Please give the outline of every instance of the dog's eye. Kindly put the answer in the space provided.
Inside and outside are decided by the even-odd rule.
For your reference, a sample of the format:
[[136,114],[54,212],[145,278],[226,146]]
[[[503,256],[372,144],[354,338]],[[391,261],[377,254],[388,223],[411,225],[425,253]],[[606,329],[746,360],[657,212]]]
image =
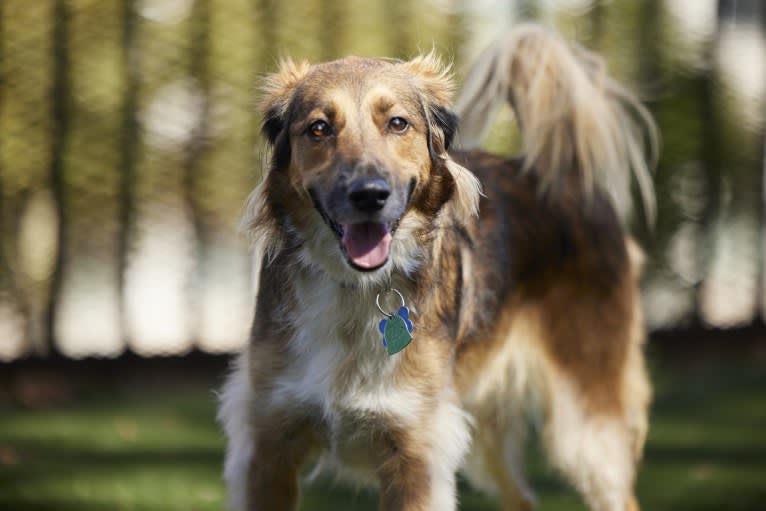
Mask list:
[[407,121],[400,117],[394,117],[389,120],[388,125],[389,130],[393,133],[399,134],[403,134],[407,130],[409,125]]
[[322,120],[319,120],[312,123],[309,127],[308,131],[311,137],[317,140],[321,139],[330,135],[331,133],[331,129],[328,123]]

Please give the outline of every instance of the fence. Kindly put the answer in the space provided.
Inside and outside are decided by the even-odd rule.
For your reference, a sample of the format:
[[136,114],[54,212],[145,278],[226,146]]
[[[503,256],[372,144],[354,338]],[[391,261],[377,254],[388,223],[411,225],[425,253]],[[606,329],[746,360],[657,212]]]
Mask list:
[[[245,242],[235,230],[242,202],[258,178],[260,165],[258,123],[252,107],[255,80],[283,54],[320,60],[351,54],[405,57],[433,46],[454,60],[459,75],[476,52],[504,27],[523,17],[539,18],[606,54],[613,72],[645,94],[664,134],[663,156],[657,176],[660,221],[652,233],[638,222],[635,229],[651,255],[644,296],[651,326],[659,328],[697,323],[721,327],[748,324],[758,319],[764,304],[762,172],[766,51],[764,9],[759,1],[685,2],[656,0],[525,2],[446,0],[393,1],[331,0],[57,0],[33,2],[5,0],[0,5],[0,361],[54,351],[69,357],[114,356],[128,349],[143,355],[182,353],[195,348],[216,352],[233,350],[244,341],[251,313],[250,266]],[[488,145],[507,152],[509,115],[505,111]]]

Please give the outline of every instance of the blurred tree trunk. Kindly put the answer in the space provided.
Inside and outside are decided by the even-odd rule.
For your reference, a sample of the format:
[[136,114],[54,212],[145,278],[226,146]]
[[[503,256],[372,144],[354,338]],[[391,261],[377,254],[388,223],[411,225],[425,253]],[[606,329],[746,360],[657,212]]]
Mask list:
[[390,49],[391,57],[405,59],[413,55],[416,48],[413,47],[410,31],[411,5],[407,2],[395,1],[389,3],[386,7],[384,25],[389,28],[387,31],[389,35],[388,46]]
[[[255,18],[253,22],[254,29],[258,34],[259,50],[256,54],[254,64],[255,74],[259,79],[263,77],[267,72],[273,71],[278,44],[278,21],[277,10],[279,2],[275,0],[255,0]],[[259,115],[253,115],[253,149],[252,153],[253,158],[251,167],[259,180],[266,170],[261,163],[260,157],[263,140],[260,135],[260,129],[262,120]],[[256,84],[260,86],[260,80]]]
[[122,0],[122,59],[121,64],[123,92],[121,117],[122,121],[120,167],[120,181],[118,195],[119,205],[118,250],[118,281],[120,320],[120,329],[124,345],[129,346],[127,316],[127,306],[125,298],[126,279],[135,215],[136,185],[136,167],[139,156],[139,128],[137,116],[140,78],[140,55],[136,47],[138,20],[134,6],[136,0]]
[[[761,123],[763,132],[762,143],[760,150],[761,171],[760,218],[760,234],[761,238],[759,246],[760,251],[759,255],[760,267],[759,265],[760,274],[758,290],[758,301],[760,308],[760,316],[762,321],[766,320],[766,114]],[[766,33],[766,15],[762,19],[762,30]]]
[[52,116],[51,151],[49,178],[57,219],[56,250],[53,272],[42,313],[44,318],[40,334],[32,337],[33,347],[37,355],[50,355],[55,347],[55,329],[59,299],[63,280],[63,271],[66,260],[66,244],[68,229],[66,200],[65,165],[65,158],[68,142],[70,106],[71,96],[69,72],[70,68],[68,42],[69,11],[65,0],[56,0],[54,8],[54,28],[52,36],[53,64]]
[[[760,147],[756,146],[758,153],[755,157],[754,161],[759,162],[761,167],[759,174],[760,175],[759,214],[760,226],[759,233],[761,237],[758,247],[759,251],[759,284],[757,287],[759,308],[761,321],[766,320],[766,112],[762,112],[760,123],[761,134],[760,139]],[[757,5],[757,16],[762,37],[766,37],[766,5],[762,2]],[[766,97],[763,97],[762,102],[766,105]],[[766,96],[766,90],[763,94]]]
[[[196,124],[192,132],[185,150],[183,185],[184,200],[194,228],[194,241],[193,260],[196,269],[192,277],[194,282],[201,283],[200,269],[204,267],[205,249],[209,241],[208,230],[198,194],[205,192],[200,189],[200,175],[204,168],[204,161],[209,135],[211,92],[211,82],[209,70],[210,42],[210,0],[196,0],[192,11],[190,39],[190,63],[189,74],[193,79],[194,91],[200,94],[201,106]],[[191,311],[190,322],[194,323],[200,316],[199,286],[194,286],[190,295],[191,299],[188,305]],[[198,331],[197,325],[192,324],[190,330],[195,338]],[[191,339],[194,345],[198,344],[199,339]]]
[[[697,246],[701,249],[696,251],[697,263],[701,277],[694,287],[695,294],[698,298],[715,256],[715,223],[721,213],[721,203],[723,190],[722,175],[723,166],[719,130],[723,121],[718,111],[715,88],[718,77],[715,60],[722,20],[721,14],[728,0],[719,0],[718,4],[716,30],[705,51],[704,59],[706,66],[692,79],[698,107],[699,121],[701,128],[701,139],[698,147],[706,200],[699,222]],[[703,324],[698,306],[695,315],[695,327]]]
[[602,44],[603,46],[603,38],[605,31],[605,23],[606,9],[605,0],[596,0],[593,5],[589,14],[590,30],[590,39],[588,42],[588,46],[594,50],[603,53]]
[[[6,205],[4,186],[4,166],[2,146],[0,146],[0,295],[10,287],[11,271],[7,253],[7,233],[10,232],[7,218]],[[0,133],[4,133],[3,124],[4,118],[2,109],[4,105],[4,92],[6,87],[5,64],[4,29],[4,4],[0,1]]]
[[254,21],[254,29],[259,34],[258,38],[260,50],[256,56],[256,69],[259,73],[264,71],[271,64],[269,60],[274,58],[278,42],[277,37],[277,24],[278,22],[276,14],[279,2],[276,0],[255,0],[255,8],[256,18]]
[[[0,306],[5,301],[10,301],[12,306],[23,307],[19,297],[16,280],[17,277],[13,267],[14,254],[18,220],[18,212],[14,211],[12,197],[6,197],[6,193],[4,181],[5,163],[3,159],[4,154],[0,146]],[[6,56],[4,42],[4,5],[0,1],[0,133],[6,132],[3,125],[4,116],[2,109],[5,104],[4,94],[7,80],[6,71]],[[28,311],[24,310],[25,316]]]
[[[26,204],[26,197],[10,196],[6,190],[4,173],[7,167],[3,158],[5,155],[0,145],[0,301],[11,301],[11,307],[16,307],[21,314],[28,329],[30,324],[30,314],[29,301],[23,299],[23,294],[20,290],[19,276],[16,266],[16,256],[19,227],[21,216],[20,205]],[[6,13],[3,2],[0,2],[0,134],[7,132],[7,128],[2,124],[5,119],[3,109],[6,100],[4,96],[9,78],[5,42],[5,19]],[[29,336],[25,340],[29,345]],[[23,335],[28,332],[18,332]]]
[[[644,0],[642,4],[641,16],[639,20],[640,26],[639,36],[640,40],[637,47],[638,53],[637,57],[639,81],[643,86],[656,84],[662,75],[662,69],[660,65],[662,60],[661,45],[661,0]],[[656,109],[657,102],[650,104],[650,108]]]
[[449,0],[449,9],[447,29],[447,37],[448,47],[442,51],[449,51],[451,55],[443,55],[445,63],[456,60],[461,53],[460,50],[467,42],[469,37],[470,31],[466,18],[466,12],[462,5],[460,0]]
[[341,53],[343,50],[343,37],[345,33],[345,28],[343,24],[344,17],[348,10],[344,1],[340,0],[322,0],[320,4],[320,25],[319,42],[321,49],[321,60],[326,61],[336,59],[342,57]]
[[[652,115],[661,131],[661,103],[657,89],[664,86],[663,82],[665,78],[660,64],[662,57],[662,46],[660,42],[661,18],[661,0],[645,0],[642,4],[641,13],[638,20],[639,25],[639,43],[636,47],[637,79],[640,90],[647,90],[652,92],[645,102]],[[667,237],[667,233],[663,229],[662,218],[658,218],[658,222],[656,226],[649,225],[644,221],[635,221],[634,230],[644,247],[650,252],[664,246],[663,237]],[[662,193],[668,188],[668,176],[658,168],[655,174],[655,193],[658,204],[658,217],[663,197]],[[637,211],[636,218],[642,219],[646,218],[641,201],[636,201]]]
[[278,53],[277,51],[279,43],[278,30],[279,22],[278,11],[280,3],[279,0],[255,0],[257,18],[255,21],[255,31],[257,29],[260,51],[257,56],[256,69],[261,73],[265,70],[271,68]]

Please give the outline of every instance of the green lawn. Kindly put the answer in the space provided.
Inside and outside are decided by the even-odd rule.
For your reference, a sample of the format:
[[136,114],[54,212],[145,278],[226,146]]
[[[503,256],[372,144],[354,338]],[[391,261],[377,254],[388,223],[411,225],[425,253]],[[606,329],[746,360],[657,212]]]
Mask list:
[[[0,443],[0,510],[91,511],[99,510],[194,511],[223,509],[223,486],[219,475],[224,441],[214,420],[215,398],[212,390],[218,385],[223,368],[219,362],[195,369],[193,377],[178,371],[162,379],[161,363],[149,379],[122,369],[106,377],[82,377],[83,369],[75,364],[74,390],[56,403],[22,407],[13,397],[11,377],[0,381]],[[638,493],[644,510],[727,511],[766,509],[766,362],[763,357],[710,357],[690,364],[654,356],[652,372],[656,390],[649,440],[638,483]],[[540,509],[549,511],[586,509],[540,458],[534,446],[530,450],[530,471],[541,500]],[[302,510],[375,510],[374,494],[350,491],[326,481],[305,491]],[[462,485],[460,509],[475,511],[494,509],[492,501]]]

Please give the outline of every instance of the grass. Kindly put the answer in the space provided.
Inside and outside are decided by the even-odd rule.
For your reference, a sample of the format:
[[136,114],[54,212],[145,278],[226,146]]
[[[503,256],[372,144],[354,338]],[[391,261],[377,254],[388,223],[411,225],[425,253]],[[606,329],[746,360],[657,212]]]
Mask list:
[[[224,506],[220,469],[224,440],[214,420],[215,398],[212,389],[218,385],[224,367],[220,361],[188,367],[177,361],[169,371],[158,361],[148,364],[135,363],[136,367],[92,371],[84,368],[94,362],[73,364],[55,371],[53,398],[18,399],[18,382],[29,378],[30,371],[16,368],[0,379],[0,509],[52,511],[134,510],[139,511],[192,511],[221,510]],[[637,485],[638,496],[645,510],[732,511],[763,509],[766,498],[766,367],[763,357],[718,356],[690,362],[653,357],[653,376],[656,392],[650,436]],[[530,473],[540,497],[541,511],[585,510],[576,495],[565,486],[532,445],[530,452]],[[351,491],[325,480],[305,491],[301,510],[376,509],[373,492]],[[492,500],[461,483],[461,510],[480,511],[496,509]],[[36,369],[44,381],[51,371]]]

